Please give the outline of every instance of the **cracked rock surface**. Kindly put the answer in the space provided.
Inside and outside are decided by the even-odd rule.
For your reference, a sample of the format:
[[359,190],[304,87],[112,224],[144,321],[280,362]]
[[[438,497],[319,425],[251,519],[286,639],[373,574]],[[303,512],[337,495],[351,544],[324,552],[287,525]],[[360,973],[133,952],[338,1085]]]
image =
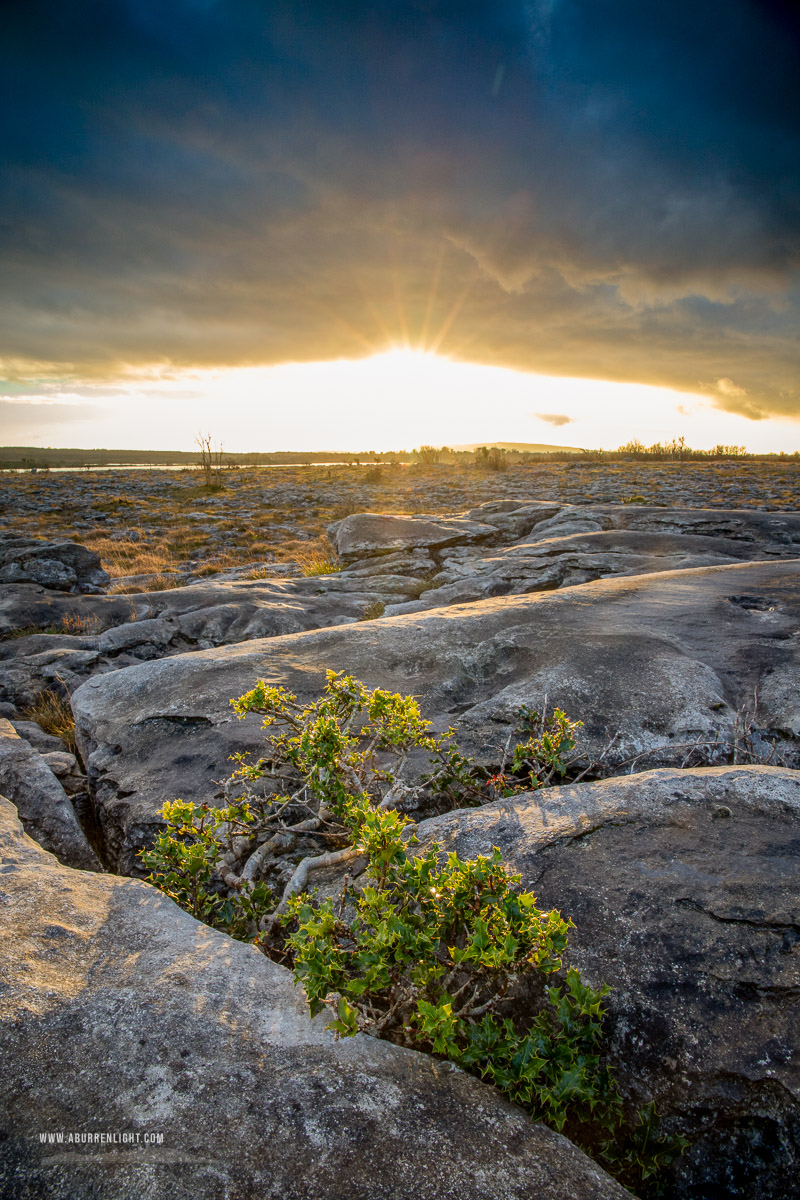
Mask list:
[[542,707],[545,697],[585,723],[582,735],[588,754],[598,756],[613,737],[615,761],[639,766],[680,765],[698,738],[729,753],[742,706],[753,704],[754,689],[760,689],[759,735],[768,753],[776,746],[791,765],[797,760],[798,638],[800,631],[800,561],[726,566],[596,582],[551,593],[508,597],[177,656],[92,678],[72,695],[79,741],[108,843],[109,860],[126,873],[136,870],[136,850],[155,834],[160,806],[169,799],[206,800],[229,772],[228,756],[238,750],[259,751],[263,744],[259,720],[237,721],[229,703],[263,677],[310,701],[320,693],[327,669],[344,670],[372,686],[418,695],[422,709],[441,730],[455,723],[463,747],[487,763],[496,762],[521,705]]
[[[648,507],[625,505],[561,505],[548,501],[488,501],[460,516],[414,517],[375,513],[355,513],[330,526],[343,569],[319,576],[246,580],[224,573],[178,587],[129,595],[72,595],[76,588],[24,574],[0,587],[0,691],[0,700],[19,709],[31,705],[45,688],[72,693],[86,678],[180,653],[357,622],[377,614],[400,615],[506,595],[549,591],[605,578],[755,561],[773,561],[800,557],[800,515],[792,512]],[[88,555],[99,567],[99,559],[81,546],[20,538],[0,533],[0,545],[22,543],[37,563],[61,553]],[[87,583],[83,591],[103,592]]]
[[[494,1091],[460,1071],[421,1054],[362,1036],[336,1043],[321,1019],[312,1023],[289,973],[247,946],[200,924],[146,883],[65,869],[24,834],[10,803],[0,797],[0,866],[5,951],[0,978],[0,1194],[20,1200],[224,1200],[257,1196],[262,1200],[531,1200],[622,1200],[629,1194],[563,1137],[531,1121]],[[113,1132],[139,1134],[139,1145],[41,1144],[39,1133]],[[145,1144],[146,1136],[161,1135],[162,1142]]]
[[[661,1113],[694,1142],[669,1183],[669,1200],[791,1200],[798,1172],[798,875],[800,763],[800,513],[724,506],[754,502],[748,466],[727,472],[725,488],[700,501],[686,464],[623,504],[628,474],[564,465],[532,497],[528,472],[446,508],[432,476],[412,481],[412,513],[353,511],[329,527],[342,570],[287,578],[286,564],[204,574],[199,550],[190,583],[161,591],[110,595],[77,544],[0,535],[0,694],[2,787],[18,807],[27,833],[76,866],[76,847],[49,841],[53,814],[70,815],[112,871],[137,873],[139,849],[153,840],[166,799],[213,802],[235,751],[264,748],[259,718],[237,721],[228,703],[263,677],[307,701],[318,698],[327,669],[346,671],[371,686],[415,695],[438,731],[455,724],[462,749],[495,771],[522,706],[560,708],[583,723],[578,764],[600,761],[613,778],[563,786],[420,823],[419,833],[471,856],[497,846],[541,902],[573,917],[572,959],[592,985],[612,984],[608,1032],[623,1088],[637,1104],[654,1097]],[[11,916],[8,969],[0,989],[0,1110],[9,1114],[0,1172],[0,1194],[57,1200],[181,1196],[290,1199],[617,1197],[622,1190],[563,1139],[534,1125],[477,1082],[427,1057],[363,1038],[334,1044],[308,1014],[286,971],[195,922],[159,893],[132,879],[68,870],[25,837],[0,800],[0,911]],[[164,1146],[129,1149],[42,1147],[37,1128],[91,1128],[99,1112],[103,1127],[166,1129]],[[258,481],[238,480],[185,515],[223,537],[208,513],[257,521]],[[78,735],[78,759],[30,719],[44,689],[71,697]],[[283,495],[302,525],[314,499],[309,487]],[[120,483],[106,478],[90,486],[112,494]]]
[[523,794],[479,809],[450,813],[417,826],[421,852],[433,842],[466,858],[489,853],[494,845],[544,908],[556,907],[575,922],[568,957],[591,985],[610,984],[608,1027],[612,1057],[623,1089],[639,1104],[655,1099],[659,1113],[692,1142],[666,1194],[677,1197],[743,1196],[776,1199],[792,1196],[800,1170],[800,862],[800,772],[759,766],[657,771]]

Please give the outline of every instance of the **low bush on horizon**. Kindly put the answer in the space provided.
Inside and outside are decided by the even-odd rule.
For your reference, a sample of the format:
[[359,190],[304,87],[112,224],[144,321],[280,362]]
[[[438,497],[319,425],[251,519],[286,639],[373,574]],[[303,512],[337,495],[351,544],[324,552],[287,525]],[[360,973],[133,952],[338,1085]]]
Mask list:
[[439,464],[443,450],[430,445],[422,445],[415,453],[416,460],[421,464],[426,466]]
[[695,459],[704,459],[741,458],[750,457],[745,446],[719,444],[707,451],[697,450],[687,445],[683,436],[664,443],[656,443],[648,447],[635,438],[617,448],[613,453],[645,460],[674,460],[683,461]]
[[[625,1105],[605,1056],[602,1029],[607,988],[592,989],[564,959],[571,923],[556,910],[542,911],[502,862],[500,852],[467,860],[434,844],[417,856],[410,820],[401,809],[417,807],[421,793],[439,798],[447,809],[546,785],[564,776],[579,726],[558,709],[552,716],[523,709],[521,734],[506,771],[490,776],[458,750],[452,729],[435,736],[413,697],[370,689],[344,673],[329,672],[322,697],[304,706],[287,690],[262,682],[232,703],[238,718],[257,713],[267,736],[266,755],[255,762],[240,754],[221,808],[177,800],[163,807],[166,829],[141,856],[152,882],[201,920],[253,944],[291,968],[306,992],[312,1016],[327,1007],[337,1038],[363,1032],[451,1060],[494,1085],[537,1118],[564,1132],[624,1181],[650,1180],[682,1151],[683,1143],[660,1136],[652,1108],[634,1113]],[[310,875],[358,861],[367,865],[356,888],[346,874],[338,898],[320,898],[307,890]],[[294,851],[280,899],[263,877],[271,855]],[[404,778],[407,762],[427,753],[430,768],[416,784]],[[296,847],[319,840],[325,849],[297,859]],[[260,799],[249,788],[258,782],[269,789]],[[246,794],[231,797],[237,784]]]
[[506,451],[497,447],[488,448],[483,446],[474,451],[474,464],[477,468],[493,472],[503,472],[508,469],[509,461]]

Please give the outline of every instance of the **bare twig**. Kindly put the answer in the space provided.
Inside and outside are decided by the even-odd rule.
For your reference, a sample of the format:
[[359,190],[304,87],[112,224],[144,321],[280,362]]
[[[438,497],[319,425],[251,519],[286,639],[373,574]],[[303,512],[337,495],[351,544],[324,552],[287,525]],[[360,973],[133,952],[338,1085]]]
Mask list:
[[340,850],[328,852],[318,856],[305,858],[299,863],[285,888],[280,902],[275,910],[273,917],[280,915],[285,912],[290,898],[306,888],[309,874],[330,867],[354,860],[363,856],[363,852],[353,847],[348,847]]

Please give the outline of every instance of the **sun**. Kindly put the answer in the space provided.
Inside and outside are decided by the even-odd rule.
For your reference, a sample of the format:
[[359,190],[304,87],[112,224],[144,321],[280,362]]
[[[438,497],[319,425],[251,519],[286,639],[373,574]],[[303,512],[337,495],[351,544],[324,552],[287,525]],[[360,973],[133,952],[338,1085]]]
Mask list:
[[451,359],[433,351],[413,348],[409,346],[393,346],[388,349],[361,360],[356,361],[365,375],[372,373],[376,378],[414,381],[426,378],[442,379],[450,368],[454,365]]

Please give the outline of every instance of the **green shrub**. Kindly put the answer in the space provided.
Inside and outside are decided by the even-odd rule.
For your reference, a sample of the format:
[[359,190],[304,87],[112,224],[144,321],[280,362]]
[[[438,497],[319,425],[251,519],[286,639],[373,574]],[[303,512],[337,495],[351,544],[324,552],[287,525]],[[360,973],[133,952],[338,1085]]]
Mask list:
[[517,743],[512,756],[512,768],[515,774],[524,776],[527,787],[532,789],[548,785],[557,778],[564,778],[570,761],[565,757],[576,749],[575,734],[582,726],[582,721],[572,722],[560,708],[555,708],[551,717],[538,711],[523,707],[520,711],[520,727],[517,732],[529,735],[524,741]]
[[[289,906],[298,928],[290,935],[296,979],[303,984],[313,1015],[326,1004],[335,1011],[331,1027],[343,1036],[362,1031],[441,1055],[475,1069],[557,1128],[563,1127],[570,1104],[596,1105],[601,1097],[585,1062],[576,1072],[576,1050],[584,1055],[599,1039],[603,992],[583,987],[575,970],[568,972],[565,997],[555,987],[546,993],[554,1012],[544,1014],[527,1035],[525,1048],[509,1017],[498,1019],[496,1012],[508,999],[509,989],[532,971],[546,977],[561,969],[569,925],[557,911],[540,911],[532,894],[518,890],[519,876],[508,876],[499,852],[465,861],[450,853],[443,864],[440,846],[434,845],[422,856],[412,856],[402,833],[408,821],[395,812],[378,812],[354,799],[348,811],[355,847],[368,858],[368,885],[345,896],[355,914],[337,917],[344,904],[295,896]],[[522,1049],[524,1062],[513,1063]]]
[[[289,925],[295,980],[303,985],[313,1016],[326,1006],[333,1014],[328,1026],[340,1037],[362,1032],[447,1058],[496,1086],[537,1119],[567,1133],[622,1179],[638,1184],[680,1155],[686,1143],[660,1135],[652,1105],[626,1123],[622,1098],[603,1054],[602,1021],[608,988],[592,989],[574,968],[562,969],[570,923],[557,910],[539,910],[534,895],[519,889],[520,877],[508,874],[496,847],[491,855],[465,861],[433,844],[423,856],[409,853],[417,838],[403,836],[408,820],[394,811],[374,810],[365,795],[348,798],[344,813],[356,850],[367,857],[367,882],[358,890],[346,884],[339,901],[297,895],[290,900],[284,922]],[[522,988],[526,997],[524,1006],[511,1003]],[[546,982],[561,971],[559,984]],[[531,1016],[531,996],[539,997]]]
[[164,805],[161,814],[168,827],[157,836],[152,849],[140,852],[141,861],[150,871],[149,880],[199,920],[240,940],[250,940],[258,936],[260,919],[274,907],[274,895],[266,883],[239,882],[228,895],[224,890],[224,853],[236,837],[248,836],[256,819],[247,802],[219,808],[185,802],[179,799]]
[[[566,1132],[624,1181],[638,1185],[681,1152],[683,1142],[661,1138],[652,1108],[628,1115],[603,1053],[602,1023],[607,987],[591,988],[564,960],[570,924],[557,910],[543,911],[502,863],[499,850],[467,861],[434,845],[416,856],[409,820],[398,807],[415,807],[423,793],[451,806],[491,799],[499,788],[541,787],[564,775],[578,726],[557,708],[549,719],[534,710],[521,710],[521,740],[512,752],[512,774],[491,777],[458,750],[452,729],[434,737],[414,698],[369,688],[344,673],[329,672],[322,696],[306,706],[285,689],[262,682],[231,704],[239,717],[258,712],[268,736],[268,755],[254,763],[239,755],[232,781],[244,787],[262,779],[278,790],[258,800],[241,798],[220,809],[176,801],[163,810],[168,827],[142,856],[151,880],[201,920],[254,943],[291,968],[306,992],[312,1015],[328,1007],[338,1037],[363,1032],[447,1058],[499,1088],[538,1119]],[[322,838],[327,851],[302,859],[277,902],[267,885],[253,881],[253,861],[265,873],[273,848],[294,837]],[[346,879],[337,901],[304,892],[311,871],[360,857],[368,865],[357,889]],[[425,751],[431,768],[416,785],[403,779],[408,757]]]
[[[232,703],[239,718],[255,712],[263,717],[263,727],[269,734],[269,755],[251,766],[239,755],[238,776],[249,783],[268,776],[289,784],[301,798],[306,817],[309,804],[316,813],[321,806],[341,819],[340,798],[364,789],[375,803],[416,811],[420,807],[437,812],[483,803],[549,782],[555,772],[551,760],[538,761],[533,743],[515,775],[495,774],[467,757],[459,750],[452,727],[435,736],[414,698],[367,687],[348,675],[328,671],[322,698],[305,706],[284,689],[263,682]],[[416,780],[405,779],[407,760],[419,751],[427,756],[429,769]],[[543,721],[544,730],[551,730],[553,718]],[[529,732],[528,718],[523,718],[522,733]],[[566,753],[567,739],[558,744]],[[580,723],[568,723],[573,731]]]

